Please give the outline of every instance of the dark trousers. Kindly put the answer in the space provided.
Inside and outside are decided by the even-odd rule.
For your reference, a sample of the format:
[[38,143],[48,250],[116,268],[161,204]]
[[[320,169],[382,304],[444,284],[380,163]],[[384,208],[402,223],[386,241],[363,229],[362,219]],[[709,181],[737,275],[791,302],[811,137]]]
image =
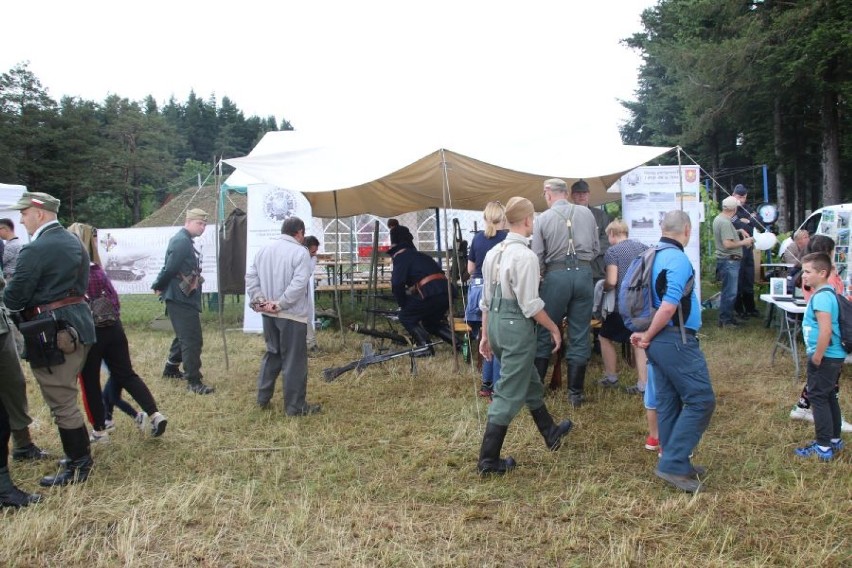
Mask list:
[[28,405],[25,379],[17,351],[14,330],[0,336],[0,400],[5,405],[11,429],[20,430],[27,428],[32,421],[28,414]]
[[167,362],[177,365],[183,364],[185,378],[190,383],[196,383],[201,381],[202,377],[200,370],[201,366],[201,354],[203,346],[203,337],[199,312],[196,307],[172,301],[166,301],[168,315],[172,324],[176,336],[171,345]]
[[823,357],[820,366],[815,365],[809,356],[807,364],[807,387],[814,420],[817,443],[821,446],[829,446],[831,439],[841,437],[841,411],[835,386],[838,382],[844,359]]
[[[2,401],[0,401],[0,468],[6,468],[8,465],[8,449],[11,431],[9,421],[9,416]],[[14,338],[12,338],[12,342],[14,343]]]
[[740,264],[740,268],[738,280],[737,297],[734,307],[736,313],[744,314],[756,311],[754,296],[754,273],[755,267],[754,260],[753,249],[745,246],[743,249],[744,254]]
[[258,380],[258,404],[264,405],[270,401],[274,393],[275,384],[279,374],[283,374],[284,407],[286,415],[298,415],[307,409],[306,396],[307,368],[306,323],[277,317],[262,316],[263,328],[266,350],[262,360]]
[[[593,307],[593,281],[589,265],[582,265],[577,268],[548,270],[541,284],[539,294],[545,305],[544,309],[557,326],[565,316],[568,322],[568,343],[566,347],[565,359],[569,364],[582,366],[586,365],[591,354],[591,318]],[[542,326],[538,326],[536,358],[550,358],[553,345],[549,332]]]
[[446,317],[449,306],[448,296],[444,293],[424,298],[420,298],[418,294],[409,297],[405,305],[401,309],[398,316],[400,322],[410,334],[414,335],[414,330],[420,323],[431,335],[437,335],[440,328],[448,326]]
[[92,416],[94,428],[100,430],[104,428],[105,411],[100,381],[101,361],[105,363],[110,373],[110,379],[120,389],[126,390],[140,405],[144,411],[150,415],[158,411],[155,401],[148,387],[133,369],[129,351],[128,341],[122,325],[120,322],[110,326],[96,328],[97,341],[92,347],[81,372],[87,408]]

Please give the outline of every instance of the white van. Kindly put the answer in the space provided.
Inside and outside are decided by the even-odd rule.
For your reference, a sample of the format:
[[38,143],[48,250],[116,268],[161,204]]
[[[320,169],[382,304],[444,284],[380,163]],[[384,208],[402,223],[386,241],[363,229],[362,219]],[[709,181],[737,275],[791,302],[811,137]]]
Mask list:
[[[797,228],[807,230],[810,236],[817,234],[828,234],[834,238],[836,234],[837,223],[837,219],[842,218],[838,214],[842,212],[847,213],[849,217],[852,217],[852,203],[844,203],[820,208],[810,214],[802,224]],[[778,255],[780,257],[793,240],[789,237],[780,244]],[[823,217],[826,212],[831,212],[835,214],[831,216],[830,225],[823,225]],[[845,246],[840,243],[837,243],[838,246]],[[845,214],[843,217],[848,218]]]

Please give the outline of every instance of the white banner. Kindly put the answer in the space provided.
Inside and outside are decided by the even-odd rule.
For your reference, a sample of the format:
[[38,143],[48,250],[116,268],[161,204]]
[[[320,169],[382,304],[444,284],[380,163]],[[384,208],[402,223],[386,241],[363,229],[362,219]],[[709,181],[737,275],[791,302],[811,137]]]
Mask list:
[[[165,254],[169,241],[182,227],[169,226],[165,227],[111,229],[98,229],[98,243],[102,266],[119,294],[152,294],[151,286],[164,264]],[[218,291],[215,239],[217,232],[215,224],[209,224],[202,235],[194,240],[196,250],[201,254],[202,275],[205,280],[201,290],[206,293]]]
[[622,197],[622,217],[629,230],[629,238],[639,241],[649,246],[655,245],[661,237],[660,223],[666,212],[677,209],[688,213],[692,224],[692,234],[685,251],[691,262],[695,271],[695,288],[700,302],[701,295],[699,226],[703,218],[703,205],[699,200],[699,165],[689,166],[649,166],[637,168],[626,174],[619,181]]
[[[247,269],[252,265],[254,257],[259,249],[273,238],[280,235],[283,221],[292,216],[296,216],[303,220],[308,228],[312,225],[311,205],[302,194],[266,184],[254,184],[247,187],[247,244],[246,263]],[[262,316],[250,309],[247,295],[244,304],[244,332],[262,332]],[[321,230],[316,236],[321,242],[321,251],[323,239]]]

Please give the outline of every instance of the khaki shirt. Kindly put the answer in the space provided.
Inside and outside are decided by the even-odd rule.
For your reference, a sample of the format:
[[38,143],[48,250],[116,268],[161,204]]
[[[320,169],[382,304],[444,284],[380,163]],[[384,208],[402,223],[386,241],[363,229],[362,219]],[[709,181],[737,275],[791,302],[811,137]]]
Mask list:
[[567,219],[572,219],[574,249],[579,260],[590,261],[599,255],[600,249],[597,224],[594,215],[587,207],[570,204],[567,200],[562,199],[554,202],[548,211],[544,212],[535,219],[532,238],[532,251],[539,257],[539,266],[541,273],[546,272],[546,265],[556,262],[561,263],[566,262],[569,243],[569,233],[566,224]]
[[[517,233],[509,232],[505,240],[490,250],[486,255],[483,266],[483,291],[480,301],[480,309],[484,312],[488,311],[499,279],[502,298],[516,300],[525,317],[530,318],[544,308],[544,303],[538,295],[540,276],[537,257],[528,247],[528,239]],[[499,267],[495,265],[499,262]]]
[[721,212],[713,221],[713,227],[714,241],[716,250],[715,255],[717,259],[726,259],[733,256],[743,257],[743,247],[738,247],[726,249],[723,244],[725,240],[732,240],[737,241],[741,240],[739,234],[734,227],[732,220]]

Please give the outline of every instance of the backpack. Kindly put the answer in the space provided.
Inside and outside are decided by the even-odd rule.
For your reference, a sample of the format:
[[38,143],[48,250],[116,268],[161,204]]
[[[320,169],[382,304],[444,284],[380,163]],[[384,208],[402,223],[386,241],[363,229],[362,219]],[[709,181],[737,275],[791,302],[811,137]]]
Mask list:
[[[678,247],[668,243],[660,243],[645,250],[632,260],[625,274],[618,292],[618,311],[622,318],[625,326],[633,332],[640,332],[648,329],[657,310],[653,305],[653,294],[652,269],[656,255],[659,251]],[[694,274],[686,284],[683,297],[690,298],[694,284]],[[677,313],[682,314],[682,310],[679,305]]]
[[817,293],[825,290],[832,293],[837,301],[838,307],[840,337],[841,345],[847,353],[852,353],[852,302],[844,296],[838,293],[832,288],[821,288]]

